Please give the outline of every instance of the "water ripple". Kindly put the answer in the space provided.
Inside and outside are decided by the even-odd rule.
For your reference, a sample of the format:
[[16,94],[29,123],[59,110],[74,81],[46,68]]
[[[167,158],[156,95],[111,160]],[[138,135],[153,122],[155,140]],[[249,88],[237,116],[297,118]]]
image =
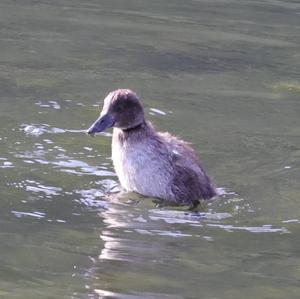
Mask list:
[[[111,176],[115,177],[117,175],[113,172],[105,169],[107,168],[103,166],[91,166],[85,162],[79,160],[73,159],[63,159],[65,160],[60,160],[52,162],[50,163],[52,164],[60,167],[62,172],[65,172],[80,175],[85,175],[106,176]],[[77,170],[74,169],[77,168]]]
[[282,223],[300,223],[300,220],[298,219],[289,219],[287,220],[283,220]]
[[15,215],[15,216],[19,218],[28,216],[30,217],[39,218],[37,219],[45,218],[45,213],[34,211],[36,212],[25,212],[15,211],[11,211],[11,213]]
[[13,163],[9,161],[5,158],[0,158],[0,168],[12,168],[14,167]]
[[163,111],[156,108],[150,108],[150,112],[151,111],[149,114],[153,115],[157,114],[162,115],[166,115],[167,113]]
[[63,189],[59,187],[46,186],[39,183],[35,181],[28,180],[24,181],[29,184],[26,187],[26,191],[28,191],[36,193],[43,193],[45,194],[47,198],[51,198],[53,196],[57,196],[61,194],[61,192]]
[[[109,170],[104,166],[92,166],[85,162],[68,156],[64,154],[66,151],[65,149],[59,146],[55,146],[47,151],[42,144],[36,143],[34,149],[30,151],[26,151],[19,153],[15,154],[15,157],[20,158],[27,164],[32,164],[35,162],[45,165],[52,165],[58,168],[62,172],[74,174],[79,175],[90,175],[104,177],[115,177],[116,175],[115,173]],[[54,162],[45,156],[51,152],[51,156],[53,156]],[[5,165],[5,167],[13,167],[10,165]],[[57,151],[56,155],[53,154]]]
[[181,211],[165,210],[158,210],[154,209],[149,211],[150,215],[149,216],[150,219],[155,220],[162,220],[169,224],[178,223],[200,224],[199,221],[204,220],[219,220],[226,219],[232,217],[232,215],[228,213],[196,212],[185,212]]
[[285,227],[277,228],[275,228],[271,225],[253,226],[254,227],[244,226],[235,226],[231,225],[215,224],[207,224],[207,226],[214,227],[218,227],[223,229],[228,232],[232,232],[235,230],[247,231],[253,233],[290,233]]
[[183,299],[183,297],[178,295],[158,293],[148,293],[144,292],[140,293],[134,292],[129,294],[119,293],[109,291],[100,289],[95,289],[94,292],[99,296],[101,296],[98,298],[113,298],[132,299]]
[[60,104],[56,101],[52,100],[48,101],[44,101],[46,102],[40,101],[36,102],[35,104],[42,108],[52,108],[57,110],[61,109],[61,108]]
[[[86,129],[64,129],[56,127],[52,127],[48,124],[38,124],[32,123],[34,124],[23,124],[20,126],[20,130],[25,132],[26,135],[30,135],[33,136],[38,137],[44,134],[44,133],[53,134],[73,133],[86,133]],[[111,137],[112,135],[111,133],[107,132],[100,132],[102,133],[97,133],[99,134],[107,137]]]
[[66,133],[66,130],[60,128],[54,127],[50,127],[50,125],[46,124],[22,124],[21,126],[21,130],[25,132],[28,135],[38,137],[45,133],[56,134]]
[[53,219],[55,220],[50,219],[46,219],[46,214],[42,212],[36,211],[32,212],[16,211],[14,210],[10,212],[16,217],[19,218],[33,217],[32,218],[40,219],[38,220],[44,219],[48,222],[65,223],[68,221],[61,219]]

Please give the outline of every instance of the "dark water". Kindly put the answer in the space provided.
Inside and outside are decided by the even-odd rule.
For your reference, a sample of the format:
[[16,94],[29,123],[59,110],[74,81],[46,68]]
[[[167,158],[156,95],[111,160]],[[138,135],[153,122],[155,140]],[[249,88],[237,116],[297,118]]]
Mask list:
[[[1,0],[0,5],[0,105],[0,298],[163,298],[239,299],[244,298],[299,298],[300,290],[300,56],[300,5],[298,1],[178,1],[66,1]],[[141,95],[149,119],[162,130],[167,130],[192,142],[208,171],[225,194],[215,201],[202,204],[198,211],[190,212],[183,208],[157,207],[150,198],[142,198],[135,194],[107,195],[119,189],[110,159],[110,133],[90,139],[83,132],[98,114],[98,108],[107,92],[120,87],[131,88]]]

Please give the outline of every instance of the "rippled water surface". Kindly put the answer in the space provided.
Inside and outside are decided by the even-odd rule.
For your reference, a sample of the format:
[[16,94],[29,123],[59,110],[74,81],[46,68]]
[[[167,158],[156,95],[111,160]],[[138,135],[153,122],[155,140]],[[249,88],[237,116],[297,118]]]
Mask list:
[[[147,1],[143,0],[109,1],[61,1],[1,0],[0,8],[0,298],[122,298],[181,299],[300,298],[300,78],[300,1],[267,0],[263,1],[190,1]],[[159,205],[136,194],[121,194],[110,158],[111,131],[90,139],[83,132],[96,117],[106,93],[119,87],[128,87],[140,94],[149,120],[162,130],[167,130],[191,142],[222,193],[215,201],[202,203],[197,211]]]

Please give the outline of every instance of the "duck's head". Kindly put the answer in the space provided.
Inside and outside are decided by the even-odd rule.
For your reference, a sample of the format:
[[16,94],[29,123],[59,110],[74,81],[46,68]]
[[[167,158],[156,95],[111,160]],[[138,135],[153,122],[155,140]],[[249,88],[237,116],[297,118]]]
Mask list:
[[93,136],[95,134],[103,131],[108,128],[112,127],[116,127],[121,129],[126,130],[137,127],[144,122],[144,113],[143,108],[139,100],[137,95],[132,91],[128,89],[119,89],[109,93],[104,100],[104,105],[99,117],[91,126],[87,131],[88,134]]

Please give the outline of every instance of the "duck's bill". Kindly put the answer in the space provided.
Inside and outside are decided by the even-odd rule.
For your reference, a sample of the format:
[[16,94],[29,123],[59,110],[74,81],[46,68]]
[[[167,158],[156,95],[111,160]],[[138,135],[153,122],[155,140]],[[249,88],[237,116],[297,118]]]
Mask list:
[[99,117],[90,127],[87,131],[87,134],[93,136],[97,133],[98,133],[102,132],[111,127],[113,127],[114,123],[114,121],[113,117],[109,114],[105,114],[105,115]]

